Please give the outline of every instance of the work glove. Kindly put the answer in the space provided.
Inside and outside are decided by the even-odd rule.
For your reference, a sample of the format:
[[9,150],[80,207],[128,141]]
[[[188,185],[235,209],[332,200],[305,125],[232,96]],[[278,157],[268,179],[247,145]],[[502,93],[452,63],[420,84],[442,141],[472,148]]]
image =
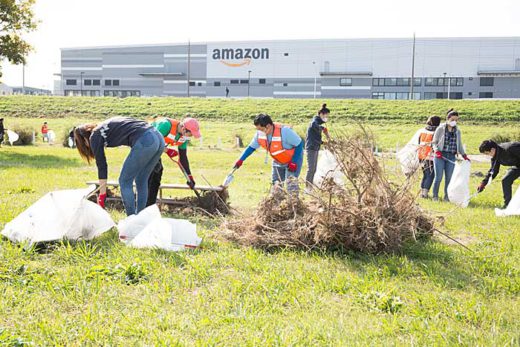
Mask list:
[[104,209],[105,209],[105,205],[107,194],[105,193],[103,194],[99,194],[97,200],[98,205],[102,207]]
[[188,186],[192,189],[194,189],[195,185],[195,182],[192,175],[188,175],[188,179],[190,179],[186,182]]
[[234,166],[234,169],[237,169],[241,167],[243,163],[243,160],[239,159],[240,160],[237,160]]
[[172,148],[167,148],[166,150],[166,154],[171,158],[173,158],[179,155],[178,151]]
[[442,159],[442,152],[440,151],[436,151],[435,154],[436,158],[441,159]]
[[288,170],[291,172],[296,172],[298,167],[296,163],[292,162],[291,161],[288,165]]
[[323,133],[327,136],[329,136],[329,133],[328,128],[324,127],[323,128]]
[[471,162],[471,161],[465,153],[462,157],[463,157],[463,159]]
[[480,193],[485,190],[486,185],[483,181],[477,188],[477,192]]

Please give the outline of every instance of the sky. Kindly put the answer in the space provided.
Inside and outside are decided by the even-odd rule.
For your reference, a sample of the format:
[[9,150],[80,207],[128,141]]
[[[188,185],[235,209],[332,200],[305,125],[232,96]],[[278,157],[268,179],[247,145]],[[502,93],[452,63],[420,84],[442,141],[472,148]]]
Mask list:
[[[36,0],[35,16],[40,22],[37,30],[24,36],[35,50],[28,56],[25,68],[25,85],[53,90],[54,73],[60,72],[60,48],[73,47],[164,43],[249,40],[344,38],[367,38],[412,37],[414,32],[420,37],[520,36],[520,0],[359,0],[355,1],[339,0],[304,1],[286,0],[228,0],[224,1],[206,0],[178,1],[166,0]],[[22,86],[22,66],[12,66],[6,60],[2,64],[2,82],[11,86]]]

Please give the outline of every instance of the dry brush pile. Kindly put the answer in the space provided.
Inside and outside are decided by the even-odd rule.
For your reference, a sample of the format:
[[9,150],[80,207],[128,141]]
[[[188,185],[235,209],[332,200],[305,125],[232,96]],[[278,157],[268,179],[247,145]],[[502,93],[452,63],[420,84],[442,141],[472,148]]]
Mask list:
[[373,141],[371,136],[364,131],[354,136],[341,135],[327,145],[328,149],[333,153],[337,163],[336,171],[341,172],[345,184],[338,184],[332,178],[333,171],[324,180],[323,184],[303,200],[293,197],[285,191],[278,191],[262,201],[253,215],[225,221],[222,230],[221,236],[239,244],[267,249],[276,248],[323,249],[348,249],[370,253],[375,253],[398,250],[405,242],[432,235],[434,228],[434,221],[419,206],[416,201],[417,196],[410,192],[410,181],[398,185],[389,180],[382,165],[373,153]]

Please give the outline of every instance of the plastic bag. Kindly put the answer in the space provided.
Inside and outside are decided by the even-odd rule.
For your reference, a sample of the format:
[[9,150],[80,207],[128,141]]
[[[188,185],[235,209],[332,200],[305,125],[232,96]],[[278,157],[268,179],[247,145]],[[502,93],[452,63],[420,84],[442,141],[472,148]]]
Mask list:
[[420,167],[420,163],[418,155],[419,143],[419,137],[422,130],[418,130],[414,135],[410,141],[400,150],[396,154],[396,156],[401,165],[402,172],[407,176],[413,175]]
[[18,141],[19,137],[19,135],[13,131],[7,129],[8,141],[10,144],[12,146],[14,142]]
[[48,138],[48,142],[52,144],[52,142],[53,144],[56,138],[56,135],[54,131],[53,130],[49,130],[47,134]]
[[118,226],[120,238],[120,240],[124,242],[129,246],[137,248],[158,248],[170,251],[177,251],[189,248],[197,248],[200,244],[202,239],[197,236],[196,229],[196,225],[186,220],[182,220],[162,218],[157,205],[151,205],[137,215],[130,216],[119,222]]
[[506,209],[502,209],[496,208],[495,211],[496,216],[502,217],[509,216],[520,215],[520,186],[519,186],[516,191],[508,205]]
[[468,206],[470,198],[470,189],[469,184],[471,168],[471,164],[469,160],[464,160],[461,162],[457,162],[450,182],[447,190],[448,194],[449,201],[461,207],[465,208]]
[[337,161],[332,152],[328,150],[320,151],[317,166],[316,172],[314,177],[313,184],[320,187],[323,182],[325,178],[332,178],[334,182],[338,185],[342,186],[344,183],[344,176],[340,169],[339,165]]
[[108,213],[98,205],[84,198],[96,189],[93,185],[85,189],[67,190],[56,191],[48,193],[6,225],[1,234],[15,242],[21,242],[25,241],[31,243],[66,239],[76,240],[81,239],[90,240],[112,228],[115,224]]

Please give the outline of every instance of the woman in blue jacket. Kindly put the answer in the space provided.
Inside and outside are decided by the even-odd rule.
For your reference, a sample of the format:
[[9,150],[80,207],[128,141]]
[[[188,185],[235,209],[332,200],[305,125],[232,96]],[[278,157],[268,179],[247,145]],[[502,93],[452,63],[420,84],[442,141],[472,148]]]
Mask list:
[[323,142],[322,139],[322,132],[328,137],[328,131],[324,124],[328,121],[328,117],[330,114],[330,110],[326,106],[328,105],[324,104],[310,123],[307,132],[305,144],[305,148],[307,155],[307,159],[308,167],[306,177],[306,190],[312,189],[314,177],[317,169],[318,155],[320,149]]

